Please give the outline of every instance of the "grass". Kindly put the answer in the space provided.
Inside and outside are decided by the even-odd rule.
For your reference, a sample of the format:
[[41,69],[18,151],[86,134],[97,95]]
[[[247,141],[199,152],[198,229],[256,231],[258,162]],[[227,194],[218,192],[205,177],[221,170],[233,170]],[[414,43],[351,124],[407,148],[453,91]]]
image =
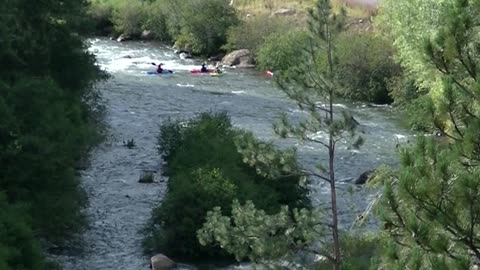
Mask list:
[[[250,14],[254,16],[259,15],[270,15],[272,12],[281,8],[294,8],[298,13],[294,16],[302,17],[306,16],[308,8],[313,7],[316,1],[314,0],[233,0],[234,5],[243,15]],[[361,3],[376,1],[374,0],[332,0],[333,9],[338,11],[341,7],[345,8],[349,17],[358,18],[369,18],[375,14],[376,8],[375,4],[363,4]]]

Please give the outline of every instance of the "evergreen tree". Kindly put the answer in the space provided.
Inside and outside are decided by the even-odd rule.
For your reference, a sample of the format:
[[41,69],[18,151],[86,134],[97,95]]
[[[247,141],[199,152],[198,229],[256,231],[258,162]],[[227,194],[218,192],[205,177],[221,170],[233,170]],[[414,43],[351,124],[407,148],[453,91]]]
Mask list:
[[[233,204],[233,218],[221,217],[221,212],[217,209],[210,213],[204,226],[198,233],[202,244],[218,244],[229,252],[236,254],[238,259],[249,258],[255,261],[278,259],[284,256],[292,255],[301,250],[307,250],[327,257],[335,269],[340,269],[341,265],[340,241],[338,223],[334,158],[337,144],[346,141],[358,147],[363,141],[355,135],[355,122],[347,111],[342,111],[341,115],[334,115],[334,99],[340,93],[337,81],[338,61],[336,55],[335,41],[343,29],[345,16],[343,11],[338,14],[333,13],[329,0],[318,0],[314,10],[310,10],[309,30],[310,34],[306,48],[297,64],[286,70],[278,73],[277,82],[282,90],[297,103],[300,108],[309,114],[308,119],[292,122],[284,116],[280,124],[274,126],[275,132],[284,138],[293,137],[304,141],[316,143],[328,151],[328,164],[325,168],[319,163],[316,171],[303,171],[305,177],[311,177],[319,181],[326,181],[330,188],[330,201],[329,214],[320,215],[317,211],[284,209],[276,215],[268,215],[264,212],[256,210],[253,204],[248,203],[244,206]],[[261,155],[246,155],[246,159],[256,164],[259,160],[272,166],[276,159],[268,158],[270,155],[256,149],[254,145],[247,143],[243,153],[261,152]],[[332,242],[332,251],[313,250],[312,242],[326,240]],[[323,100],[326,104],[318,104],[319,100]],[[322,248],[329,246],[325,244]]]
[[448,138],[448,142],[440,142],[431,138],[420,138],[414,147],[402,151],[401,167],[390,181],[386,181],[384,193],[381,199],[378,211],[387,235],[387,249],[382,259],[383,269],[469,269],[472,257],[480,261],[480,138],[480,100],[478,79],[480,63],[480,44],[478,33],[480,26],[480,2],[473,0],[455,0],[450,5],[444,19],[445,24],[425,48],[427,64],[434,66],[443,83],[443,92],[436,107],[431,101],[424,117],[425,121],[431,121],[441,134]]

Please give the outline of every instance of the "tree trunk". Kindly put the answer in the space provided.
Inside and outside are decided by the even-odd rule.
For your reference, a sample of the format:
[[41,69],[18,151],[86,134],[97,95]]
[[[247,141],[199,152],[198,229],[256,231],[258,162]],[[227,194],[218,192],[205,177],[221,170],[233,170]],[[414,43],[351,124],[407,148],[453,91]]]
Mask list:
[[[333,258],[334,256],[333,269],[336,270],[340,270],[341,259],[339,238],[338,231],[338,219],[337,208],[336,191],[336,187],[334,169],[335,144],[333,135],[330,131],[329,142],[329,174],[331,199],[332,215],[332,224],[333,246]],[[329,116],[331,125],[333,122],[333,93],[330,93],[329,98],[330,115]]]

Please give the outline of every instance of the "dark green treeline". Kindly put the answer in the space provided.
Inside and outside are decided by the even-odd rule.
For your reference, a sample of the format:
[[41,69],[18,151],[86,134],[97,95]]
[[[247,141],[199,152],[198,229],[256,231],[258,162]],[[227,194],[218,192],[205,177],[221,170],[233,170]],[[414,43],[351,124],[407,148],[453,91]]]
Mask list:
[[96,125],[98,108],[96,101],[99,97],[92,85],[103,76],[94,64],[95,58],[87,52],[82,37],[87,28],[83,20],[86,2],[77,0],[44,0],[38,1],[14,0],[0,0],[0,88],[0,270],[15,269],[53,269],[46,263],[40,247],[40,240],[60,244],[73,234],[81,231],[85,222],[81,210],[86,201],[75,173],[75,167],[98,136]]

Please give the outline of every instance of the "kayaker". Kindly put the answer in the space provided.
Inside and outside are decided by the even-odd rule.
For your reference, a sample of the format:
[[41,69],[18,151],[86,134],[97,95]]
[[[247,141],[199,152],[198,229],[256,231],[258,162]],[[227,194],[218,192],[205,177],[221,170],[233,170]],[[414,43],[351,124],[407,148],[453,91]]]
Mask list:
[[158,66],[157,71],[156,69],[157,73],[163,73],[164,69],[162,67],[163,63],[160,63]]
[[222,71],[219,66],[217,66],[214,71],[214,73],[221,74],[222,72]]
[[208,70],[205,63],[203,63],[201,67],[201,70],[199,70],[203,73],[209,72],[208,71]]

